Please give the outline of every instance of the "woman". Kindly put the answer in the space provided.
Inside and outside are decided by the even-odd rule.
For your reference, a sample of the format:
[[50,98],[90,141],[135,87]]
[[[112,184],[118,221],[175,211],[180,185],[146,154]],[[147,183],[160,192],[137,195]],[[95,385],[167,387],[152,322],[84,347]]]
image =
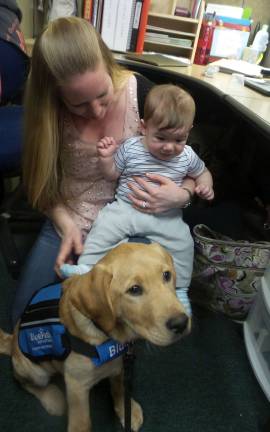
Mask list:
[[[65,261],[71,261],[82,252],[83,241],[99,211],[104,205],[114,199],[115,183],[106,181],[99,170],[96,146],[98,141],[105,135],[114,136],[118,143],[139,132],[141,113],[138,108],[144,105],[144,97],[153,84],[143,77],[126,70],[115,63],[111,53],[93,27],[85,20],[74,17],[53,20],[37,39],[33,49],[31,69],[25,99],[25,138],[23,176],[28,197],[31,204],[47,214],[48,218],[31,252],[24,270],[17,290],[13,311],[13,323],[17,321],[31,295],[39,288],[56,281],[57,277],[56,271]],[[144,180],[138,179],[138,186],[142,186],[145,190],[135,186],[131,187],[133,195],[132,201],[137,209],[144,211],[144,201],[149,203],[148,211],[157,212],[184,206],[190,198],[186,190],[178,187],[171,181],[158,175],[152,175],[152,179],[160,183],[160,188],[149,187]],[[182,186],[193,188],[193,180],[186,180]]]

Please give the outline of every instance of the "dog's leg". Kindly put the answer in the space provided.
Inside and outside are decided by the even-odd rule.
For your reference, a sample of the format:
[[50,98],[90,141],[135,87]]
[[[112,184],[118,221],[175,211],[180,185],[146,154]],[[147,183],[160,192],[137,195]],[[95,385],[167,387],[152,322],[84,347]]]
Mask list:
[[11,334],[6,333],[2,330],[0,328],[0,353],[3,354],[7,355],[11,355],[11,348],[13,337]]
[[[116,413],[119,418],[122,425],[124,428],[124,390],[123,375],[123,371],[121,374],[116,376],[110,377],[111,391],[114,403],[114,409]],[[134,432],[138,431],[142,425],[143,421],[143,412],[141,406],[133,399],[131,399],[131,427]]]
[[31,384],[23,384],[24,388],[29,392],[38,398],[42,405],[45,409],[50,415],[61,416],[65,413],[66,405],[65,400],[63,394],[59,388],[55,385],[51,384],[48,385],[44,388],[40,387],[36,387]]
[[49,414],[60,416],[64,414],[66,405],[64,395],[58,387],[49,383],[52,373],[37,364],[35,364],[21,354],[18,349],[12,359],[15,379],[16,378],[26,390],[38,398],[43,406]]
[[75,377],[65,374],[65,379],[67,396],[68,410],[68,432],[91,432],[91,424],[89,408],[89,386],[84,383],[80,380]]

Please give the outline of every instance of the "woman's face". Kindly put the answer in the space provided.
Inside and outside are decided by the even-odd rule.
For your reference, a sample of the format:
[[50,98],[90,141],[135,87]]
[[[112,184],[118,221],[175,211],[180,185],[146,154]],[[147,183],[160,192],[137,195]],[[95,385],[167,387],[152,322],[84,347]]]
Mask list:
[[113,100],[114,90],[112,80],[110,76],[103,65],[101,64],[93,71],[88,71],[82,74],[76,75],[69,79],[65,84],[60,86],[60,90],[63,101],[70,112],[85,119],[89,119],[101,120],[107,112],[109,106]]

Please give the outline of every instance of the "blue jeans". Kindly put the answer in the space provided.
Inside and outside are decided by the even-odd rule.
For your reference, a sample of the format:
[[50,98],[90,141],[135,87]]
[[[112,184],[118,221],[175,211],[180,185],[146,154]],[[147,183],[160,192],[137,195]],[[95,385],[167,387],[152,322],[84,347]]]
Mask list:
[[48,220],[44,224],[38,237],[27,259],[15,293],[15,298],[12,310],[12,322],[14,326],[22,314],[27,304],[34,293],[39,289],[45,286],[60,281],[54,270],[55,263],[61,243],[61,240],[51,222]]

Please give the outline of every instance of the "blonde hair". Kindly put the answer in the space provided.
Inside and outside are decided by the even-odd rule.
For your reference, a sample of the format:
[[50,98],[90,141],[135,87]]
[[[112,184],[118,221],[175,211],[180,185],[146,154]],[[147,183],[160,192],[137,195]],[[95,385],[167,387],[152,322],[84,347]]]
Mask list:
[[169,84],[155,85],[147,95],[144,108],[144,120],[146,124],[149,120],[160,129],[178,129],[184,126],[191,127],[195,116],[195,103],[191,95],[183,89],[175,85]]
[[60,18],[50,22],[36,40],[33,50],[31,68],[26,89],[25,103],[24,142],[23,167],[23,178],[28,198],[31,204],[41,210],[45,210],[60,202],[60,184],[62,176],[61,157],[61,146],[63,129],[62,104],[58,89],[59,85],[63,84],[74,75],[83,73],[89,70],[94,71],[99,64],[103,63],[112,80],[115,91],[124,86],[131,73],[120,66],[114,60],[112,54],[92,25],[82,18],[74,17]]

